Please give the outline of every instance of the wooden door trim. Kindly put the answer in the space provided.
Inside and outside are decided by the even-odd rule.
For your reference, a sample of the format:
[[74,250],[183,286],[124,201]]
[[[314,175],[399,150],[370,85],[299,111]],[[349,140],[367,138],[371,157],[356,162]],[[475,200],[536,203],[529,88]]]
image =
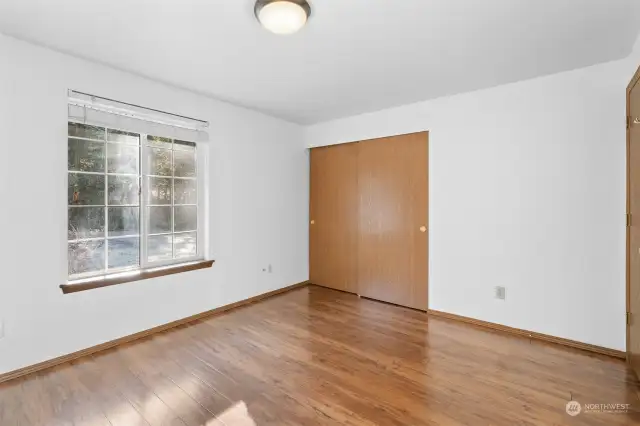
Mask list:
[[625,317],[626,339],[626,359],[628,363],[631,362],[630,343],[630,325],[627,317],[631,309],[630,271],[631,255],[630,215],[631,197],[630,185],[631,171],[630,158],[631,116],[631,92],[640,79],[640,65],[626,88],[626,94],[626,161],[626,263],[625,267],[626,283],[626,308]]

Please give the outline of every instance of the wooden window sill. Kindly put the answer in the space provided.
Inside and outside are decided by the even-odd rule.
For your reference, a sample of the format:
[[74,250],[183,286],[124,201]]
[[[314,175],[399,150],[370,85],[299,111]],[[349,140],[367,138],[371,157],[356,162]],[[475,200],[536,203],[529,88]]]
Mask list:
[[107,275],[102,277],[97,277],[93,279],[83,280],[75,284],[71,283],[59,285],[64,294],[72,293],[89,290],[121,284],[185,272],[200,269],[208,268],[212,267],[214,260],[206,260],[171,266],[156,268],[133,272],[129,274],[116,274],[112,276]]

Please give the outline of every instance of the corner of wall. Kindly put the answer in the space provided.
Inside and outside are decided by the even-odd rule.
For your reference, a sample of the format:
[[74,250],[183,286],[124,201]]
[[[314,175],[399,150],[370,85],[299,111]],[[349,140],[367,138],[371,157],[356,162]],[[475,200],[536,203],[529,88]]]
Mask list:
[[627,57],[627,59],[640,59],[640,33],[639,33],[632,47],[631,51]]

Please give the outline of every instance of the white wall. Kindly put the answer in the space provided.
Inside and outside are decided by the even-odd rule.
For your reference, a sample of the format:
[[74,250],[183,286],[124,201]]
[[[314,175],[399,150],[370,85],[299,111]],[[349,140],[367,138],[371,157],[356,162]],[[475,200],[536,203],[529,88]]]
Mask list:
[[[308,243],[308,155],[303,148],[301,127],[251,111],[226,104],[5,37],[0,35],[0,186],[2,205],[0,209],[0,251],[0,318],[5,320],[5,338],[0,340],[0,373],[65,354],[236,301],[308,279],[307,251]],[[216,263],[209,269],[63,296],[58,286],[66,280],[66,144],[67,92],[70,88],[210,121],[210,187],[208,193],[211,209],[209,224],[210,252]],[[273,264],[273,274],[262,273],[261,266]]]
[[[471,93],[414,104],[311,126],[305,129],[308,146],[320,146],[426,130],[430,130],[430,159],[429,290],[430,308],[620,350],[625,350],[625,88],[638,64],[638,51],[629,59]],[[494,286],[506,286],[506,302],[494,299]]]
[[[318,146],[423,130],[430,130],[430,308],[623,350],[625,346],[624,235],[625,188],[624,89],[640,58],[637,50],[630,59],[472,93],[420,103],[302,128],[296,125],[11,39],[0,35],[0,223],[5,226],[0,232],[0,319],[4,319],[5,337],[0,340],[0,373],[29,365],[307,279],[308,275],[308,158],[303,146]],[[64,296],[58,287],[66,278],[66,90],[71,88],[211,121],[209,250],[217,263],[210,269]],[[493,286],[507,286],[507,299],[504,303],[493,299]],[[273,275],[261,273],[262,265],[273,263]]]

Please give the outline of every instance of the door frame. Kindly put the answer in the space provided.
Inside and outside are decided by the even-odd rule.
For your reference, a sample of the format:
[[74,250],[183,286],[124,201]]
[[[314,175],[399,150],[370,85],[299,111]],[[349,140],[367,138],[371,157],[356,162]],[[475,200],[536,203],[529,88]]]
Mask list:
[[626,359],[629,364],[630,360],[630,333],[629,314],[631,309],[630,302],[630,274],[631,238],[630,203],[631,199],[630,186],[631,180],[630,159],[631,115],[631,109],[630,100],[631,92],[640,79],[640,65],[626,88],[626,223],[625,227],[626,233],[626,263],[625,267],[626,283],[626,307],[625,318],[626,340]]

